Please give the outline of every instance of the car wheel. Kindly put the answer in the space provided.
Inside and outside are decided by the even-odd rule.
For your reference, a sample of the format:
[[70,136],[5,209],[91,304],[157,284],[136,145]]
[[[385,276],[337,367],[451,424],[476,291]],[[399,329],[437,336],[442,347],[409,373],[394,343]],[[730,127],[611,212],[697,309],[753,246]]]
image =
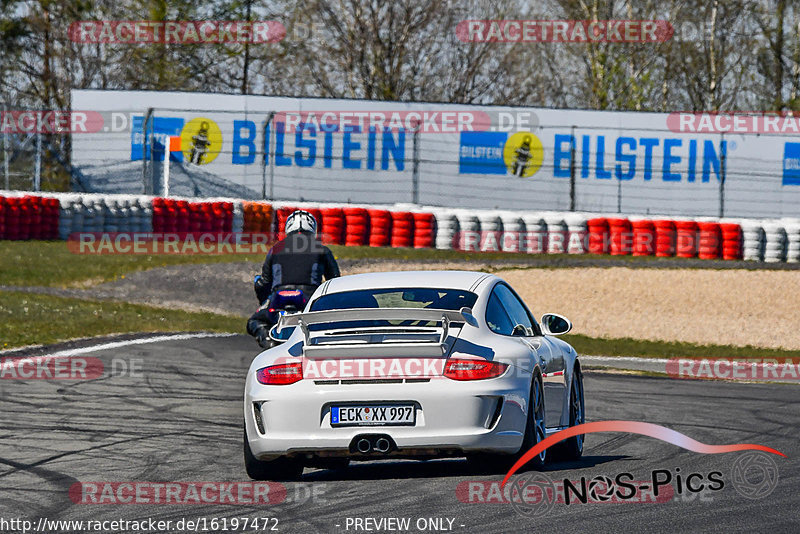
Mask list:
[[258,460],[251,451],[245,429],[243,443],[245,468],[249,477],[254,480],[268,480],[285,481],[296,480],[302,475],[303,469],[303,465],[298,461],[285,457],[280,457],[274,460],[266,461]]
[[[573,372],[570,394],[569,412],[570,420],[569,426],[572,427],[585,422],[585,412],[584,391],[582,374],[580,367],[576,366]],[[563,454],[566,459],[574,460],[580,458],[583,452],[584,435],[582,434],[567,439],[563,443]]]
[[[541,376],[537,374],[532,381],[527,422],[524,440],[518,455],[520,457],[537,444],[545,439],[546,435],[545,424],[545,415],[544,392]],[[531,460],[532,465],[536,468],[541,468],[545,463],[548,450],[544,450]]]

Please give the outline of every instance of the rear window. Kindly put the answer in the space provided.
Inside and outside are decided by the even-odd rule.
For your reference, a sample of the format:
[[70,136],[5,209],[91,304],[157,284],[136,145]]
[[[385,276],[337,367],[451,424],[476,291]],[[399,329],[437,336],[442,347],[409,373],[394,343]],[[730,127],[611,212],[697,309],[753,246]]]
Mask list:
[[469,291],[453,289],[409,288],[393,288],[391,289],[372,289],[343,292],[325,295],[313,302],[310,311],[321,311],[341,309],[366,308],[429,308],[433,309],[458,310],[464,307],[473,307],[477,299],[477,295]]

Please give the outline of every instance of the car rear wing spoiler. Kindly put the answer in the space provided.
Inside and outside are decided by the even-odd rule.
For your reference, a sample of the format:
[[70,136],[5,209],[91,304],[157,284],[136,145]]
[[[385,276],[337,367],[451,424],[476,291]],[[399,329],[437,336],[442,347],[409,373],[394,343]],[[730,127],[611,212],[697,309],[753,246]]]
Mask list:
[[[470,308],[464,307],[457,311],[451,310],[420,308],[359,308],[297,313],[282,315],[277,325],[278,333],[284,328],[296,326],[300,328],[304,337],[304,355],[311,357],[385,357],[389,356],[408,357],[430,355],[432,349],[438,349],[442,354],[446,351],[445,341],[448,336],[451,322],[463,322],[477,327],[477,323]],[[421,321],[441,323],[442,330],[437,342],[429,342],[339,343],[335,342],[316,344],[311,342],[309,326],[319,324],[366,320],[407,321]]]

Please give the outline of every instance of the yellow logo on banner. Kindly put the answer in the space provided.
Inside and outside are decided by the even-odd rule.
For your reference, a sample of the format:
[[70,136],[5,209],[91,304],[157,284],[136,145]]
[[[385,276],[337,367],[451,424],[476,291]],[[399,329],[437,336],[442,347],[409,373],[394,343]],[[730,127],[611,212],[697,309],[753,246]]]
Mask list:
[[220,152],[222,147],[222,134],[218,125],[213,120],[206,118],[201,117],[193,119],[186,124],[181,132],[181,146],[186,162],[201,165],[210,163],[214,161]]
[[543,146],[539,138],[531,132],[517,132],[509,137],[504,146],[503,153],[503,159],[509,173],[515,176],[524,177],[528,177],[534,174],[541,168],[544,156],[543,151]]

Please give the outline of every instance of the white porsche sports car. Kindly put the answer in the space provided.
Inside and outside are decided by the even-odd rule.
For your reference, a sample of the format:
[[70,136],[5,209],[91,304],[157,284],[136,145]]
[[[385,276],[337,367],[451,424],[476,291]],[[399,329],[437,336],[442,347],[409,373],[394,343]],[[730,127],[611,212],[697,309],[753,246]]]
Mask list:
[[[572,324],[559,314],[545,314],[539,324],[513,289],[499,277],[487,273],[459,271],[412,271],[350,275],[327,281],[316,290],[303,312],[282,316],[274,335],[286,339],[287,329],[293,329],[286,342],[256,356],[247,374],[244,398],[244,454],[247,473],[253,479],[291,479],[299,476],[305,466],[329,467],[346,465],[349,460],[462,456],[482,462],[513,460],[550,434],[585,421],[582,374],[576,351],[567,343],[553,337],[570,331]],[[577,459],[583,452],[583,435],[560,443],[564,455]],[[533,461],[544,464],[546,451]]]

